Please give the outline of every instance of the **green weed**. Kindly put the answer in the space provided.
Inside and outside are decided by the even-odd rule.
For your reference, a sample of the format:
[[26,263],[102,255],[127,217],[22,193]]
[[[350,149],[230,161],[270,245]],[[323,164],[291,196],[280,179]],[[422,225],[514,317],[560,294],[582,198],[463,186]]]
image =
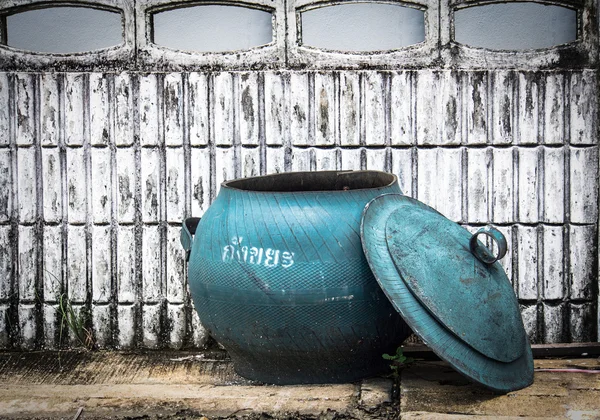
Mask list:
[[391,361],[390,368],[392,371],[392,375],[394,378],[398,378],[400,369],[409,365],[415,361],[415,359],[411,357],[407,357],[403,355],[403,349],[401,345],[396,349],[396,353],[394,355],[384,354],[382,355],[383,359]]

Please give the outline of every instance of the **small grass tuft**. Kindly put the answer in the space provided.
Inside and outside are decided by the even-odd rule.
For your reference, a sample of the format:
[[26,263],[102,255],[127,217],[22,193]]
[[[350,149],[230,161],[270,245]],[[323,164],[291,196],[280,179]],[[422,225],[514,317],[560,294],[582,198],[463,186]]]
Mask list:
[[76,313],[70,300],[66,294],[61,294],[58,299],[59,305],[58,310],[61,316],[59,338],[59,342],[62,343],[62,337],[64,328],[68,328],[72,335],[82,347],[91,351],[95,346],[95,342],[93,334],[86,326],[86,317],[83,313],[79,315]]
[[[86,325],[89,325],[90,313],[83,308],[78,314],[75,310],[71,301],[66,293],[57,294],[56,300],[58,304],[57,312],[60,318],[59,340],[58,344],[59,350],[63,345],[63,332],[67,329],[75,340],[78,345],[88,350],[94,349],[96,345],[93,333]],[[49,277],[53,288],[59,288],[61,284],[60,279],[54,274],[48,270],[44,270]],[[43,302],[36,289],[36,297],[41,304]]]

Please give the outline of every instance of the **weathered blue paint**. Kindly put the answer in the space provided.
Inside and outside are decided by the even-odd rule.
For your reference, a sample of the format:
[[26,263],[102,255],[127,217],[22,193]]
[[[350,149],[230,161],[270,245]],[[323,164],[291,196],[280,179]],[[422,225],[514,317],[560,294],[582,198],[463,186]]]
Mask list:
[[[224,182],[216,199],[199,222],[191,248],[189,263],[189,281],[191,294],[202,323],[231,355],[236,371],[247,378],[278,384],[351,381],[390,369],[381,354],[394,351],[411,332],[376,282],[363,253],[359,233],[362,210],[370,200],[382,194],[400,192],[396,176],[374,171],[350,172],[331,171],[282,174]],[[184,225],[181,244],[189,248],[193,227]]]
[[404,196],[395,206],[395,210],[387,217],[385,235],[389,252],[402,280],[423,306],[445,327],[476,350],[489,357],[502,362],[512,362],[522,355],[526,338],[517,301],[511,286],[500,264],[487,265],[473,255],[469,246],[472,235],[457,224],[450,221],[436,211],[413,199]]
[[[470,250],[471,234],[426,205],[408,197],[396,194],[388,194],[376,198],[366,206],[361,226],[361,232],[364,251],[377,280],[390,300],[413,330],[441,357],[466,376],[494,390],[506,392],[530,385],[533,380],[533,363],[530,346],[525,333],[519,311],[518,303],[511,286],[499,263],[487,264],[475,257]],[[474,243],[474,247],[482,250],[482,243]],[[486,258],[494,258],[487,250]]]

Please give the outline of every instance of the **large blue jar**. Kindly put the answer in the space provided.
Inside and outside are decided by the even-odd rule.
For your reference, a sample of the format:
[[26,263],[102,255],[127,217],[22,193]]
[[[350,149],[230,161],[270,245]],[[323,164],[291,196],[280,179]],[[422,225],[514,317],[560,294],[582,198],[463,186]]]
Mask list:
[[327,171],[288,173],[235,180],[223,183],[216,199],[198,223],[193,241],[185,225],[181,241],[191,246],[188,269],[191,294],[201,321],[213,337],[227,349],[237,372],[246,378],[276,384],[322,383],[352,381],[390,369],[381,354],[392,352],[410,333],[409,328],[387,299],[371,272],[361,246],[360,223],[364,207],[372,199],[383,194],[400,192],[396,176],[379,171]]

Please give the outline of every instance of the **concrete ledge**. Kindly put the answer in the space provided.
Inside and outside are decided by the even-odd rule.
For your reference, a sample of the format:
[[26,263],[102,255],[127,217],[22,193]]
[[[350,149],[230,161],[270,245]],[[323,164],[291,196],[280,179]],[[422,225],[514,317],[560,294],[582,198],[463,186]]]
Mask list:
[[[464,378],[443,362],[424,362],[405,369],[401,374],[401,388],[400,393],[402,418],[462,419],[465,415],[471,420],[476,416],[491,418],[568,418],[593,419],[600,418],[600,374],[573,372],[568,369],[589,371],[600,369],[600,362],[596,359],[575,359],[571,360],[535,360],[535,369],[549,369],[535,373],[534,384],[530,387],[503,395],[496,394],[472,383]],[[428,413],[424,418],[422,413]]]
[[198,419],[235,418],[258,419],[428,419],[457,420],[537,418],[600,418],[600,373],[589,373],[600,369],[598,359],[536,360],[536,367],[535,382],[531,387],[504,395],[498,395],[468,381],[443,362],[422,361],[405,368],[400,377],[400,402],[394,391],[394,382],[388,378],[368,378],[359,383],[324,385],[275,386],[251,382],[236,375],[226,353],[221,351],[199,353],[167,351],[138,353],[116,352],[60,352],[0,353],[0,417],[12,419],[74,419],[81,409],[79,419]]
[[361,406],[372,410],[384,404],[392,403],[393,380],[386,378],[370,378],[362,381],[361,385],[360,400],[359,402]]
[[195,412],[211,417],[225,417],[253,413],[267,413],[271,414],[294,413],[301,415],[317,415],[328,410],[343,414],[348,413],[354,406],[358,392],[357,386],[352,384],[317,386],[230,386],[170,384],[166,386],[161,384],[107,385],[74,385],[0,386],[0,412],[3,416],[16,417],[72,417],[80,407],[84,407],[85,417],[143,416],[173,415],[179,412]]
[[[424,420],[483,420],[521,420],[524,418],[520,416],[497,416],[475,415],[448,414],[424,412],[408,412],[401,415],[402,420],[417,420],[415,419]],[[547,420],[549,417],[526,417],[530,420]]]
[[[292,413],[295,418],[314,417],[324,413],[333,413],[354,418],[360,412],[361,383],[320,385],[276,386],[254,383],[237,375],[225,352],[216,351],[204,353],[162,352],[128,353],[122,352],[56,352],[0,353],[0,418],[72,418],[83,407],[82,419],[99,418],[159,418],[240,417],[264,413],[276,416]],[[369,409],[376,410],[380,404],[388,403],[392,387],[392,381],[372,379],[362,392]]]

